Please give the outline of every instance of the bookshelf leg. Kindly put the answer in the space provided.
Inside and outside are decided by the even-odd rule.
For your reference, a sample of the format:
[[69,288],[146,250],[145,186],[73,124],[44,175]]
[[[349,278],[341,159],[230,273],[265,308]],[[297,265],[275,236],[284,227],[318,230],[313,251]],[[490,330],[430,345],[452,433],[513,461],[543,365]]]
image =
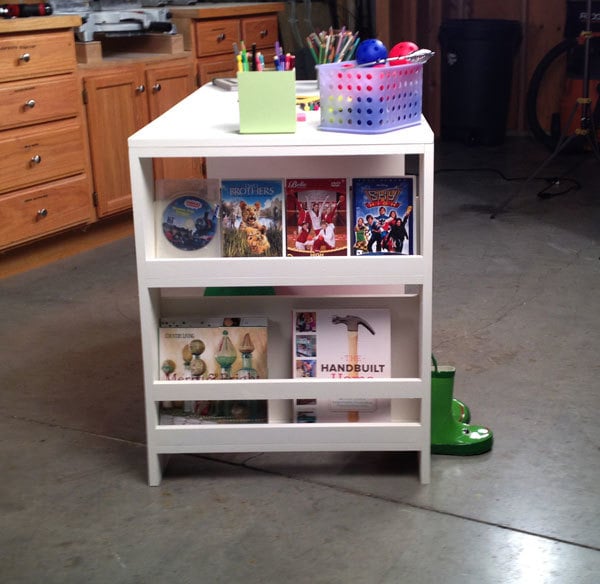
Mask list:
[[431,456],[429,451],[419,451],[418,455],[419,459],[419,463],[420,481],[423,484],[430,484]]
[[148,480],[149,486],[159,486],[161,482],[163,472],[169,460],[169,455],[165,454],[157,454],[149,451],[148,454]]

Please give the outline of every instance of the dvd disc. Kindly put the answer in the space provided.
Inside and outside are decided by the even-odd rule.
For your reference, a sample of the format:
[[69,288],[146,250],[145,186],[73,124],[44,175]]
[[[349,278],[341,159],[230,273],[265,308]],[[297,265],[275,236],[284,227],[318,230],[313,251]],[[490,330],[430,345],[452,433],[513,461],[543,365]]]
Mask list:
[[176,198],[168,204],[163,213],[162,227],[165,238],[175,247],[181,250],[190,251],[202,249],[211,242],[215,234],[217,226],[217,217],[218,209],[203,199],[190,195]]

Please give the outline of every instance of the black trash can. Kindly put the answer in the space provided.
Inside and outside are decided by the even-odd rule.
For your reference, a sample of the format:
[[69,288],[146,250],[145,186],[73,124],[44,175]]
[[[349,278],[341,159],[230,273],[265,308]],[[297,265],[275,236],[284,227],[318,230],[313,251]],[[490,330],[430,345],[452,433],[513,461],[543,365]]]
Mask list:
[[521,24],[514,20],[471,19],[445,20],[440,27],[439,38],[442,50],[441,81],[441,136],[443,140],[458,140],[470,144],[495,145],[504,142],[509,106],[514,58],[521,39]]

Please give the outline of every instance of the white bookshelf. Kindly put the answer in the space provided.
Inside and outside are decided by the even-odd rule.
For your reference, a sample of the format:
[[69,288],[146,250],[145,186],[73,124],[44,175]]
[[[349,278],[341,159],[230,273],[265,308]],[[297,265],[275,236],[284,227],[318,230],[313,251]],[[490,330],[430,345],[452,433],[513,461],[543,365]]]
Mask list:
[[[415,451],[419,454],[421,483],[430,481],[430,384],[432,276],[433,134],[424,118],[419,125],[379,135],[337,133],[318,130],[318,119],[300,122],[296,134],[240,135],[237,94],[206,85],[128,139],[132,188],[143,352],[149,485],[159,485],[170,453],[191,453],[303,451]],[[157,258],[155,252],[154,181],[152,159],[156,157],[206,157],[208,178],[364,177],[401,176],[405,173],[405,155],[417,154],[419,169],[415,206],[416,256],[237,258],[204,257],[190,258]],[[160,316],[196,313],[207,316],[230,312],[233,305],[237,314],[265,314],[269,320],[268,362],[270,379],[245,381],[159,381],[158,330]],[[388,307],[392,316],[392,377],[388,379],[292,379],[292,308],[339,307]],[[160,425],[158,403],[164,400],[268,399],[269,422],[265,424]],[[322,398],[363,397],[392,399],[392,422],[381,423],[332,423],[298,424],[292,422],[292,399],[304,397]],[[275,286],[278,293],[274,296],[203,297],[205,287],[242,287]]]

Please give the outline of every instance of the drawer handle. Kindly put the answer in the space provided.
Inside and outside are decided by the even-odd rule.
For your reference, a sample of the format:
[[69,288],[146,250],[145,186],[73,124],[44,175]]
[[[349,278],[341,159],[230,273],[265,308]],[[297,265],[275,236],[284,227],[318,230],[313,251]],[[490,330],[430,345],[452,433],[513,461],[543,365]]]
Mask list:
[[259,32],[261,38],[264,38],[268,36],[268,33],[269,35],[268,29],[263,29],[265,30],[261,30],[260,33]]
[[144,93],[146,88],[145,89],[145,85],[141,84],[142,85],[137,86],[135,90],[138,94]]
[[155,83],[157,84],[154,84],[152,89],[153,89],[154,92],[158,92],[161,91],[162,87],[160,83]]
[[41,163],[42,159],[40,155],[36,155],[32,157],[31,160],[32,165]]
[[19,56],[19,61],[24,62],[26,63],[30,61],[31,57],[32,56],[28,53],[25,53]]
[[24,105],[26,108],[33,109],[36,105],[36,101],[33,99],[29,99],[31,100],[26,101]]
[[48,211],[46,208],[42,208],[37,211],[37,217],[38,219],[42,219],[46,217],[48,215]]
[[226,34],[224,33],[222,33],[217,36],[217,42],[221,42],[225,40],[226,38]]

